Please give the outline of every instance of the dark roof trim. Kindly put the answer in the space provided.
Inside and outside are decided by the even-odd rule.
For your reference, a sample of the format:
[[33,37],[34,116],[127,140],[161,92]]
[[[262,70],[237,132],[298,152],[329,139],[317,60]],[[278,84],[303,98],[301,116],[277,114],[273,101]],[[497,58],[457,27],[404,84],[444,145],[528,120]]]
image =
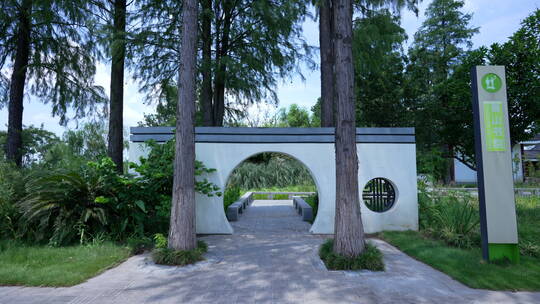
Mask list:
[[[334,128],[242,128],[220,127],[195,127],[196,137],[196,142],[233,143],[334,143]],[[414,128],[357,128],[356,132],[357,143],[415,143]],[[148,140],[153,140],[159,142],[164,142],[173,138],[174,127],[132,127],[130,139],[133,142],[144,142]]]

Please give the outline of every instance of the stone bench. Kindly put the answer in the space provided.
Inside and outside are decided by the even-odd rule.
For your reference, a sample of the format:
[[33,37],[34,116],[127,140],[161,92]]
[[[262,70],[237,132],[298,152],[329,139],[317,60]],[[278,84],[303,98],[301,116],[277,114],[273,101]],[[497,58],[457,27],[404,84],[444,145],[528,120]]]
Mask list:
[[313,210],[311,206],[301,197],[297,196],[293,196],[293,204],[298,213],[302,216],[302,220],[305,221],[309,221],[307,222],[313,221]]
[[244,211],[252,202],[253,193],[251,192],[247,192],[235,202],[228,206],[226,214],[228,220],[231,221],[237,221],[239,216],[239,214],[243,213]]

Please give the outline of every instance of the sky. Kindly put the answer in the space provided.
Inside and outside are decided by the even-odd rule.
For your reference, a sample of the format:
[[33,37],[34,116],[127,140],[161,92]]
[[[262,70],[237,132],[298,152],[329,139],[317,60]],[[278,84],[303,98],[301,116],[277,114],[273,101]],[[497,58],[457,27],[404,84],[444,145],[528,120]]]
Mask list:
[[[540,8],[540,0],[465,0],[464,12],[473,14],[470,26],[479,27],[480,32],[473,37],[473,47],[487,46],[496,42],[505,42],[520,26],[520,22],[537,8]],[[302,73],[305,79],[297,75],[285,80],[280,81],[277,88],[277,94],[279,101],[278,107],[287,107],[294,103],[309,109],[313,106],[320,95],[320,75],[318,70],[311,70],[306,66],[302,64]],[[126,76],[124,96],[124,127],[136,126],[138,122],[143,120],[144,114],[153,113],[155,105],[144,105],[144,95],[140,93],[138,84],[127,74]],[[51,116],[51,106],[40,102],[36,99],[25,97],[24,113],[23,120],[24,125],[44,126],[44,128],[61,135],[66,129],[59,125],[59,119]],[[410,45],[414,34],[425,19],[425,10],[431,1],[424,0],[420,7],[418,16],[411,12],[407,11],[402,12],[401,24],[409,38],[406,45]],[[318,23],[307,17],[303,25],[304,37],[309,44],[318,48]],[[110,76],[110,65],[106,63],[100,63],[97,68],[96,83],[104,87],[108,95]],[[0,112],[0,129],[7,129],[8,114],[5,106]],[[249,110],[255,115],[259,111],[275,111],[272,106],[263,106]],[[76,127],[75,122],[70,122],[67,127],[72,128]],[[314,59],[318,64],[317,52],[314,52]]]

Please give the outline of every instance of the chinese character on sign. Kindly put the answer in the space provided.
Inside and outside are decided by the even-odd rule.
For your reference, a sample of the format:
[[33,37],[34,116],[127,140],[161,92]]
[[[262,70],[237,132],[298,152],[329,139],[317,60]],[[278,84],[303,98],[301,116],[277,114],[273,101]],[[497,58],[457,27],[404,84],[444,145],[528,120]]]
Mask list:
[[504,117],[503,106],[502,102],[496,101],[486,101],[483,106],[484,112],[484,123],[487,151],[506,151],[506,142],[504,124]]

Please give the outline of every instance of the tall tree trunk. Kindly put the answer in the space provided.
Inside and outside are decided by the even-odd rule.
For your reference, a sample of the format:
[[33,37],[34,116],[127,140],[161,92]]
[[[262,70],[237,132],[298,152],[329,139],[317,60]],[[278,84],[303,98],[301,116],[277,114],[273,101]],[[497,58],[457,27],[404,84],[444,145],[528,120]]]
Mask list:
[[108,145],[108,154],[115,164],[118,172],[123,173],[123,98],[124,82],[125,44],[126,10],[126,0],[114,0],[114,27],[113,40],[111,44],[111,52],[112,56],[110,89],[109,120]]
[[444,144],[443,146],[443,150],[446,158],[447,166],[445,174],[444,183],[448,185],[451,185],[455,183],[455,175],[454,154],[454,148],[452,145],[448,144]]
[[335,38],[335,63],[337,102],[337,120],[335,136],[336,166],[336,200],[334,252],[343,256],[354,257],[362,253],[364,249],[364,233],[360,213],[358,178],[358,161],[356,145],[355,110],[353,85],[354,87],[354,75],[352,59],[352,0],[336,0],[333,5]]
[[18,23],[17,46],[13,70],[11,78],[10,89],[10,96],[8,110],[8,127],[6,147],[6,155],[8,160],[14,161],[17,166],[22,165],[22,138],[23,104],[27,67],[30,55],[31,23],[30,17],[32,8],[32,0],[24,0],[20,8],[18,18]]
[[201,35],[202,43],[202,77],[201,100],[202,122],[204,126],[213,126],[212,94],[212,78],[211,63],[212,65],[211,50],[212,41],[211,32],[212,4],[212,0],[202,0],[202,25],[201,27],[202,31]]
[[332,40],[333,34],[332,0],[323,0],[320,2],[319,13],[319,39],[320,43],[321,77],[321,127],[331,127],[335,126],[335,122],[334,118],[335,112],[334,91],[335,93],[334,82],[335,78],[334,73],[334,66],[333,45]]
[[183,5],[180,64],[178,84],[178,94],[176,132],[176,139],[174,171],[173,193],[168,244],[169,248],[176,250],[190,250],[196,248],[195,213],[195,147],[194,124],[196,92],[195,88],[197,47],[197,17],[198,11],[197,0],[184,0]]
[[224,118],[225,88],[226,66],[224,59],[228,54],[231,24],[232,24],[232,11],[234,7],[230,5],[233,3],[224,2],[224,11],[223,30],[222,37],[216,41],[216,63],[217,63],[214,87],[214,102],[213,106],[214,124],[216,126],[222,126]]

